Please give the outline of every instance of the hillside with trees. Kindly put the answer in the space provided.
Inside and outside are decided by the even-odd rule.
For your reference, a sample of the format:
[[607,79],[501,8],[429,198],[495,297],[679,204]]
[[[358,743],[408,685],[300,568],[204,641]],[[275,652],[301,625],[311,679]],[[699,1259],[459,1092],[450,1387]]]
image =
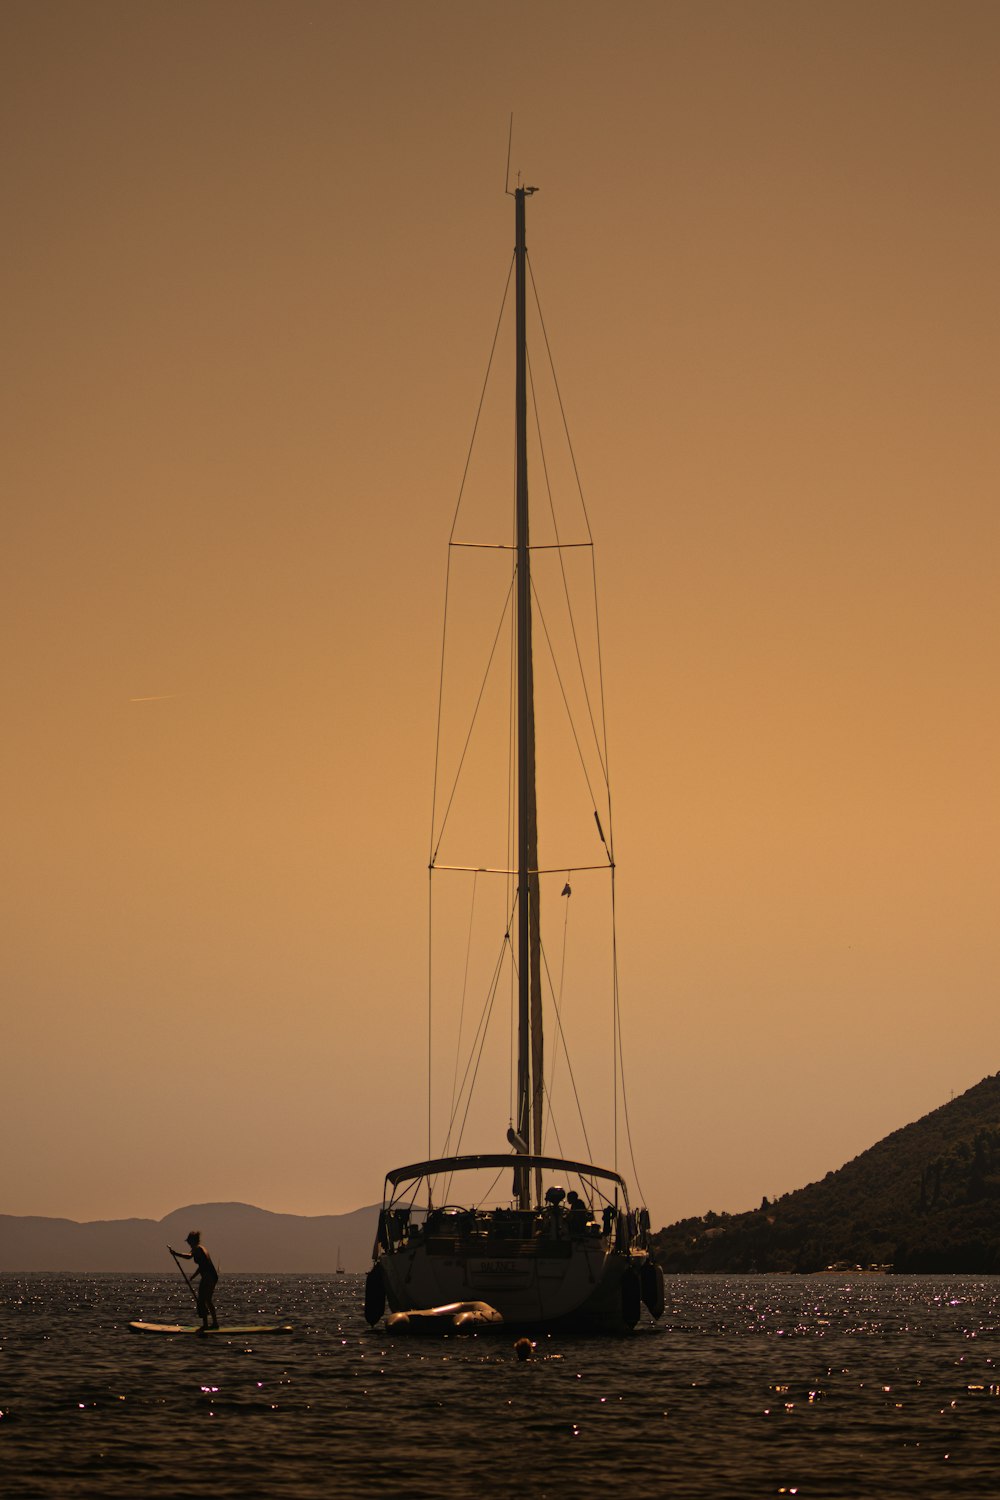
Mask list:
[[880,1267],[901,1272],[1000,1273],[1000,1073],[915,1122],[896,1131],[824,1179],[771,1201],[765,1197],[758,1210],[733,1215],[713,1212],[673,1224],[655,1236],[660,1264],[669,1272],[812,1272],[832,1267]]

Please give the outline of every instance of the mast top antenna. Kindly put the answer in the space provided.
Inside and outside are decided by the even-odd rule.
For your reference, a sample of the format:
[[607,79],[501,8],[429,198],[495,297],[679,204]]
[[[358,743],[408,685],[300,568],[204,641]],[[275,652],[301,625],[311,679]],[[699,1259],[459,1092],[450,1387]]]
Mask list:
[[518,191],[523,192],[526,196],[531,195],[539,190],[535,187],[522,186],[520,170],[517,174],[517,188],[512,191],[510,187],[510,164],[513,128],[513,111],[510,118],[506,172],[505,177],[505,192],[509,195],[515,196]]

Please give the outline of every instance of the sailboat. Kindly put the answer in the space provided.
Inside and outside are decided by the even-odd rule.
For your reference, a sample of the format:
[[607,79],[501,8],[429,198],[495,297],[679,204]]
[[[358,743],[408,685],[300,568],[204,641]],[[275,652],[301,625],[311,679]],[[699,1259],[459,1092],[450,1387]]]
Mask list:
[[342,1262],[341,1252],[341,1248],[338,1244],[336,1255],[336,1265],[335,1269],[337,1275],[341,1275],[345,1274],[345,1268]]
[[[511,960],[512,1011],[516,1010],[516,1075],[504,1150],[436,1155],[388,1171],[365,1295],[365,1316],[373,1326],[389,1307],[393,1327],[439,1312],[448,1326],[496,1324],[526,1332],[623,1333],[637,1325],[644,1302],[655,1319],[664,1311],[663,1276],[652,1255],[647,1210],[631,1203],[626,1180],[618,1168],[545,1150],[546,1083],[544,1064],[540,875],[553,873],[539,869],[535,752],[535,679],[532,650],[533,594],[528,485],[528,394],[532,380],[526,338],[527,285],[526,201],[537,189],[520,186],[515,189],[515,340],[514,344],[515,428],[513,568],[509,596],[514,684],[510,694],[516,751],[512,753],[511,868],[486,872],[509,877],[510,897],[504,941]],[[595,807],[594,816],[602,845],[608,845]]]

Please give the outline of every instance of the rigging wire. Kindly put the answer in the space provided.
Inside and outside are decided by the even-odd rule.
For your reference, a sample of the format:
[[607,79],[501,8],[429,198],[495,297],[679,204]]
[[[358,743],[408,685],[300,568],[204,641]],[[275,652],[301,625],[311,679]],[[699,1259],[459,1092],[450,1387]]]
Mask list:
[[[569,701],[559,668],[554,648],[540,600],[532,580],[532,595],[538,616],[541,623],[554,673],[560,690],[584,777],[591,800],[592,806],[596,810],[597,805]],[[609,859],[611,852],[608,848]]]
[[[452,1154],[457,1154],[465,1127],[489,1025],[502,971],[505,953],[510,948],[510,917],[494,968],[478,1024],[470,1046],[469,1056],[445,1139],[442,1155],[447,1155],[463,1095],[466,1101],[462,1122]],[[471,1081],[468,1077],[472,1069]]]
[[[543,313],[530,259],[525,256],[534,299],[562,420],[566,440],[588,536],[593,543],[593,536],[576,458]],[[593,549],[591,553],[597,658],[602,734],[604,753],[602,762],[609,791],[609,849],[613,850],[612,824],[610,802],[610,764],[608,754],[607,722],[596,569],[596,557]],[[597,738],[597,730],[592,718],[592,727]]]
[[490,350],[486,373],[484,378],[464,467],[449,538],[449,543],[453,540],[465,488],[481,415],[507,299],[516,258],[512,255],[507,275],[499,314]]
[[[512,913],[511,922],[516,907],[517,891],[514,852],[516,841],[516,811],[515,807],[517,766],[516,725],[516,624],[514,609],[510,613],[509,669],[508,684],[508,755],[507,788],[507,909]],[[509,970],[508,991],[509,1031],[509,1096],[508,1100],[509,1126],[513,1128],[516,1109],[516,1026],[517,992],[513,962]],[[516,562],[512,569],[511,590],[516,580]]]
[[552,375],[576,482],[588,535],[593,540],[589,518],[566,416],[540,301],[531,263],[530,257],[526,256],[530,281]]
[[513,582],[506,595],[483,677],[476,700],[468,730],[436,841],[434,839],[432,829],[432,846],[431,865],[434,865],[447,824],[461,774],[472,736],[502,630],[510,605],[513,587]]
[[[443,611],[437,718],[435,744],[430,833],[430,867],[434,860],[434,840],[440,761],[444,687],[445,650],[447,637],[451,571],[451,550],[449,546],[446,569],[444,611]],[[473,451],[515,263],[513,254],[508,267],[500,309],[493,337],[455,507],[449,540],[453,539],[463,498]],[[427,1103],[428,1156],[431,1152],[432,1134],[433,1055],[432,1040],[433,1018],[433,906],[429,880],[428,907],[428,946]]]
[[431,837],[432,863],[437,800],[443,704],[444,670],[449,608],[451,567],[452,558],[450,544],[453,540],[463,499],[472,456],[509,290],[515,259],[512,255],[506,278],[500,309],[493,337],[460,484],[451,526],[446,566],[445,592],[442,628],[440,668],[431,817]]
[[[602,772],[606,784],[608,780],[606,760],[606,724],[603,725],[605,746],[603,754],[583,660],[563,554],[564,545],[584,545],[590,547],[592,559],[594,543],[588,523],[588,541],[584,544],[563,544],[560,537],[541,428],[536,389],[529,353],[527,362],[537,438],[556,543],[566,605],[583,694]],[[550,355],[550,368],[555,384],[555,374]],[[572,458],[572,448],[567,429],[566,436]],[[538,308],[540,319],[542,311]]]
[[592,1156],[592,1152],[579,1093],[576,1083],[569,1051],[564,1032],[560,1007],[556,1001],[546,950],[542,943],[541,956],[552,999],[558,1030],[562,1043],[584,1140],[588,1156]]
[[465,1009],[468,990],[468,982],[474,924],[475,910],[479,871],[473,872],[472,893],[470,905],[469,926],[456,1042],[451,1101],[449,1108],[451,1114],[454,1114]]
[[428,938],[427,949],[428,953],[427,1042],[427,1159],[432,1157],[432,1069],[433,1059],[432,1036],[433,1006],[433,869],[428,867]]
[[[613,846],[613,821],[607,727],[606,701],[595,551],[591,550],[591,557],[601,725],[604,750],[602,761],[606,779],[608,820],[607,845],[611,868],[612,935],[613,957],[613,1019],[614,1133],[615,1168],[617,1171],[618,1109],[618,1085],[620,1076],[622,1103],[630,1158],[637,1187],[643,1197],[635,1161],[631,1134],[621,1035],[620,994],[617,954],[617,940]],[[572,465],[588,535],[592,536],[585,498],[537,287],[530,258],[526,257],[529,276]]]
[[474,1208],[479,1208],[489,1198],[493,1196],[493,1190],[503,1175],[505,1168],[500,1168],[485,1191],[479,1198],[478,1202],[474,1204]]
[[562,1144],[561,1136],[555,1116],[550,1092],[546,1088],[545,1095],[548,1107],[547,1111],[546,1128],[546,1135],[550,1125],[555,1138],[559,1155],[565,1157],[566,1153]]
[[[465,1108],[454,1149],[450,1154],[459,1155],[484,1049],[497,991],[503,962],[503,947],[509,946],[509,930],[505,936],[481,1019],[476,1035],[479,1039],[478,1053],[475,1053],[475,1067],[468,1085]],[[462,1091],[464,1092],[475,1049],[475,1037],[473,1047],[463,1078]],[[455,1120],[453,1115],[442,1155],[449,1155],[449,1145]],[[449,1177],[447,1191],[450,1191],[451,1177]]]
[[[570,900],[567,899],[565,908],[560,969],[560,978],[558,996],[558,1004],[561,1009],[563,1000],[568,933],[568,924]],[[557,1044],[554,1049],[549,1071],[549,1081],[546,1093],[549,1103],[549,1118],[556,1129],[552,1113],[552,1100],[559,1049],[558,1044],[559,1038],[557,1035]],[[569,882],[569,870],[566,871],[566,881],[562,895],[570,899],[572,894]],[[545,1150],[545,1140],[543,1136],[542,1150]],[[549,1126],[546,1121],[546,1134]],[[558,1141],[558,1131],[556,1133]]]
[[447,553],[441,645],[439,668],[439,680],[433,775],[429,859],[429,867],[434,867],[436,812],[439,784],[443,710],[446,649],[450,594],[452,556],[450,546]]
[[[623,1058],[615,912],[615,889],[608,738],[595,554],[588,512],[532,266],[528,260],[528,270],[588,537],[587,543],[562,543],[559,535],[539,417],[537,395],[529,358],[528,369],[538,442],[556,541],[568,616],[585,702],[605,785],[608,831],[605,843],[611,874],[613,985],[614,1152],[616,1171],[618,1151],[618,1087],[620,1078],[626,1135],[637,1187],[639,1183],[632,1144]],[[434,864],[449,818],[505,618],[509,610],[514,584],[512,577],[444,815],[435,840],[440,767],[445,658],[451,579],[452,547],[466,545],[454,539],[515,262],[511,259],[453,517],[447,561],[431,820],[431,854],[429,874],[428,1007],[428,1156],[432,1148],[432,1074],[431,1070],[433,886]],[[506,951],[511,951],[511,990],[510,1101],[514,1099],[513,1028],[516,959],[510,937],[516,902],[513,889],[514,736],[516,729],[512,697],[508,779],[508,911],[511,915],[460,1086],[456,1089],[463,1019],[460,1023],[453,1080],[451,1118],[446,1138],[446,1150],[452,1136],[464,1094],[465,1106],[455,1148],[457,1153],[466,1126]],[[600,730],[589,690],[563,556],[567,546],[590,546],[599,690]],[[544,946],[541,953],[588,1154],[591,1147],[562,1024],[561,1007],[565,967],[567,909],[559,993],[557,998]],[[596,801],[552,641],[534,584],[532,591],[593,806]],[[548,1118],[563,1151],[550,1100],[558,1047],[554,1052],[548,1087],[541,1081],[548,1103]],[[469,962],[468,949],[461,1010],[464,1019]],[[511,609],[511,653],[515,652],[514,621]],[[472,905],[474,911],[476,890],[474,881]],[[470,950],[473,917],[470,912]]]
[[[615,872],[612,868],[611,875],[612,932],[614,1007],[618,1044],[618,1062],[622,1088],[622,1101],[628,1146],[633,1175],[640,1200],[645,1205],[648,1201],[642,1188],[636,1163],[632,1139],[628,1106],[628,1097],[625,1081],[624,1061],[621,1040],[620,996],[615,915]],[[617,1169],[617,1104],[615,1125],[616,1135],[616,1171]]]

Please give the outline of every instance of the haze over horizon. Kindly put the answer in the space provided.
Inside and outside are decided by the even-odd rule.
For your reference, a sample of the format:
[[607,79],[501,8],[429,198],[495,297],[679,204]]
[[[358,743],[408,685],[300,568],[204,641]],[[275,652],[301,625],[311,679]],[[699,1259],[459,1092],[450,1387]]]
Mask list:
[[[378,1199],[386,1169],[425,1154],[426,872],[445,547],[513,237],[502,180],[512,111],[515,169],[534,185],[528,238],[596,541],[614,797],[625,1065],[639,1178],[656,1225],[714,1208],[735,1211],[806,1184],[999,1068],[998,524],[1000,9],[974,0],[799,5],[792,0],[491,5],[163,0],[9,0],[0,13],[6,303],[3,824],[6,833],[0,1127],[7,1146],[0,1212],[78,1218],[160,1217],[189,1202],[235,1201],[306,1215],[347,1212]],[[604,1012],[578,1018],[595,1049],[607,1040]]]

